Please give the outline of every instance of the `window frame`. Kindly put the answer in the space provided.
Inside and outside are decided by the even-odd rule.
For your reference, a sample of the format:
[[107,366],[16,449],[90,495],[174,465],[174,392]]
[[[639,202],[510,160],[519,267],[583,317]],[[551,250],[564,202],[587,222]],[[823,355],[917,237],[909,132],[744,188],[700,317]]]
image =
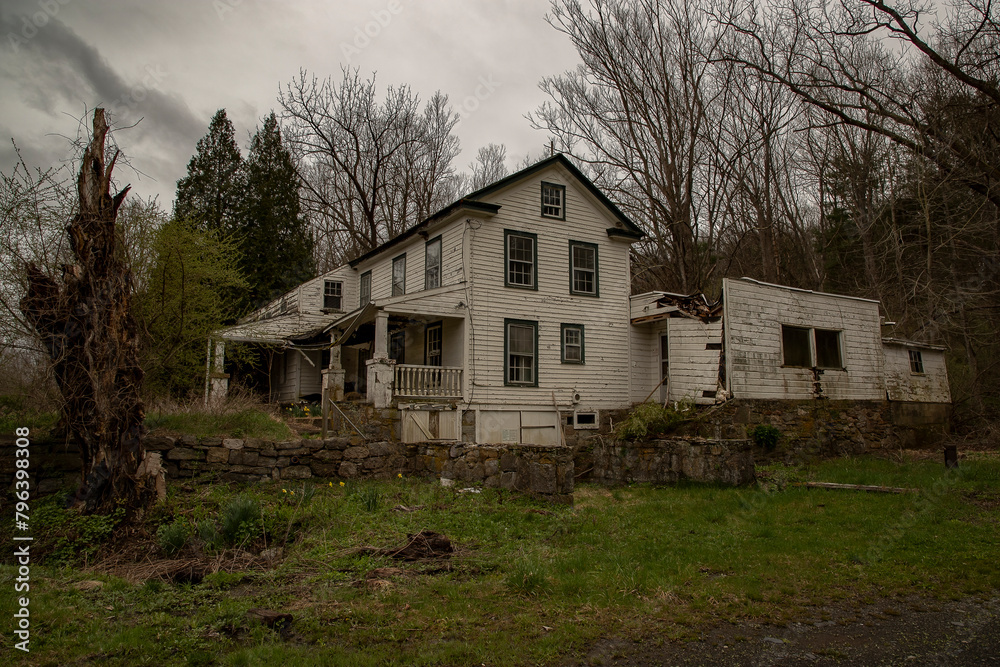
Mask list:
[[[391,297],[406,295],[406,252],[392,259],[391,272]],[[402,270],[401,283],[397,283],[396,269],[399,265]],[[399,291],[397,291],[397,284],[399,284]]]
[[[599,248],[597,244],[580,241],[569,240],[569,290],[572,295],[595,297],[599,297]],[[592,292],[582,291],[575,289],[575,282],[574,249],[577,247],[592,249],[594,254],[593,285],[594,288]],[[587,269],[581,269],[582,272]]]
[[[539,364],[538,353],[539,325],[538,321],[504,318],[504,357],[503,362],[505,386],[528,387],[538,387]],[[510,326],[519,326],[533,329],[532,377],[530,381],[515,381],[510,379]]]
[[[436,322],[429,323],[425,326],[424,337],[424,365],[429,366],[443,367],[443,321],[440,320]],[[432,363],[430,354],[431,332],[436,331],[439,333],[437,341],[439,346],[438,354],[440,362],[436,364]]]
[[[343,311],[344,284],[342,280],[324,279],[323,292],[323,306],[322,310],[327,311]],[[338,306],[327,306],[327,297],[333,297],[334,295],[337,299]],[[336,285],[338,288],[339,294],[333,295],[328,293],[329,288]]]
[[[389,358],[395,361],[397,365],[405,363],[405,346],[406,333],[404,329],[400,329],[395,331],[390,332],[388,336],[389,340],[388,347],[388,352]],[[393,353],[398,351],[398,355]]]
[[[846,370],[843,345],[843,330],[829,329],[781,323],[780,328],[780,339],[782,360],[781,367],[786,368],[796,368],[830,370]],[[806,352],[808,365],[788,362],[787,355],[785,330],[805,331],[807,347]],[[836,349],[839,365],[819,365],[819,355],[816,335],[817,331],[836,335]]]
[[[560,324],[560,335],[561,343],[560,347],[561,353],[561,364],[585,365],[585,328],[584,324],[566,323]],[[566,337],[566,332],[570,330],[578,330],[580,337],[579,343],[580,355],[579,360],[568,359],[566,353],[567,346]]]
[[[425,243],[424,290],[433,289],[442,286],[443,270],[443,249],[442,236],[441,235],[429,240]],[[429,269],[431,268],[428,263],[428,249],[436,243],[438,249],[437,260],[437,285],[430,286],[430,280]]]
[[[505,287],[538,291],[538,247],[537,234],[515,230],[504,229],[504,283]],[[511,274],[510,241],[513,237],[530,239],[532,243],[532,263],[531,272],[532,284],[528,285],[510,282],[510,278]]]
[[[371,270],[361,273],[359,280],[359,307],[362,308],[371,302],[372,274]],[[366,297],[366,281],[367,283],[367,300]]]
[[911,375],[925,375],[924,363],[923,362],[921,349],[907,348],[910,371]]
[[[540,190],[540,215],[545,218],[560,220],[566,220],[566,186],[564,185],[543,181],[542,180]],[[552,207],[551,204],[546,204],[546,188],[552,188],[560,193],[560,198],[559,215],[550,214],[545,212],[546,206]]]

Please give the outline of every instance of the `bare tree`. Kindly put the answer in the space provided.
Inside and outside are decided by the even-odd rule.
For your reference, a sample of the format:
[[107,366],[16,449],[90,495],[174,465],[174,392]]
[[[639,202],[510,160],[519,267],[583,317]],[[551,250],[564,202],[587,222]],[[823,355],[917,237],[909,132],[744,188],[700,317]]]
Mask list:
[[587,8],[577,0],[556,0],[548,22],[570,38],[583,60],[582,68],[543,80],[541,86],[553,98],[531,117],[536,127],[545,129],[564,145],[579,147],[571,154],[588,165],[598,182],[649,235],[647,245],[640,249],[639,275],[648,284],[687,292],[703,288],[712,278],[716,265],[710,249],[718,232],[714,208],[709,207],[717,163],[711,157],[713,139],[709,108],[723,89],[714,78],[717,71],[713,61],[718,39],[705,15],[684,0],[626,0],[615,3],[592,0]]
[[321,271],[377,246],[438,209],[452,193],[447,187],[453,175],[451,162],[458,153],[458,141],[451,133],[459,117],[449,109],[446,96],[437,93],[420,113],[418,97],[407,87],[388,88],[384,101],[378,99],[374,76],[362,81],[357,70],[344,70],[338,83],[329,78],[322,81],[303,72],[283,90],[278,100],[282,107],[286,141],[297,160],[303,188],[303,203],[317,228],[316,247],[327,254],[316,259]]
[[470,174],[468,188],[469,192],[480,189],[507,176],[508,172],[506,164],[507,154],[505,145],[491,143],[478,150],[475,161],[469,164]]
[[120,502],[131,508],[141,501],[143,490],[135,476],[145,453],[140,439],[144,415],[140,392],[144,374],[139,365],[136,327],[130,308],[132,285],[115,221],[129,186],[111,196],[112,174],[118,155],[117,150],[106,163],[105,145],[109,130],[103,109],[96,109],[93,121],[93,134],[85,152],[77,183],[78,209],[68,226],[69,244],[75,263],[63,265],[61,279],[55,278],[34,263],[27,266],[28,289],[19,307],[48,352],[63,402],[62,418],[68,432],[81,446],[84,480],[81,495],[89,512],[113,507]]

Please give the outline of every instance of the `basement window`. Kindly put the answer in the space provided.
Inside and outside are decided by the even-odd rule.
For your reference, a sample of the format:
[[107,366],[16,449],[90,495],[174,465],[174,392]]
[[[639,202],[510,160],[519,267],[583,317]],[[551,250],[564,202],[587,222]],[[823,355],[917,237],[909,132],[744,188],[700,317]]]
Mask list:
[[578,430],[595,430],[599,428],[598,412],[575,412],[573,418],[574,428]]
[[908,351],[911,374],[924,374],[924,369],[922,359],[922,354],[920,350],[911,350]]

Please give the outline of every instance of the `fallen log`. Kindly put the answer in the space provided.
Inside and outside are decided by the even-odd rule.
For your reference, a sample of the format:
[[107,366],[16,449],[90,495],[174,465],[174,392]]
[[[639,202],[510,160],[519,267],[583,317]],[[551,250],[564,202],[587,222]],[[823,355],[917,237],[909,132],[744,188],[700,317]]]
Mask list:
[[865,485],[847,484],[823,482],[798,482],[792,484],[793,486],[839,490],[848,490],[881,493],[891,493],[895,494],[910,493],[918,493],[920,489],[881,486],[875,485]]

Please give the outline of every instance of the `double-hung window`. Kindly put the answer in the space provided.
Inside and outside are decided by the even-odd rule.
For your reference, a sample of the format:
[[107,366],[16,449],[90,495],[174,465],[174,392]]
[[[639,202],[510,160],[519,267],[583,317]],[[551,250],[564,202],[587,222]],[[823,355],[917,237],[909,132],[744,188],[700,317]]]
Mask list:
[[389,336],[389,357],[394,360],[397,364],[405,364],[405,330],[393,331]]
[[405,295],[406,254],[397,257],[392,260],[392,285],[391,296]]
[[372,274],[370,270],[361,274],[360,279],[360,293],[359,306],[362,307],[366,306],[371,300],[371,290],[372,282],[371,284]]
[[340,281],[324,280],[324,291],[323,308],[329,310],[342,310],[343,283]]
[[425,332],[425,364],[429,366],[436,366],[440,367],[442,365],[443,339],[443,328],[441,322],[431,324],[427,325]]
[[538,323],[533,321],[505,319],[504,323],[505,331],[505,356],[504,373],[505,385],[538,386],[537,374],[538,350]]
[[575,241],[570,241],[569,246],[570,280],[570,292],[577,295],[594,296],[599,296],[598,281],[598,247],[594,244]]
[[545,182],[541,182],[541,216],[546,217],[565,220],[565,186]]
[[580,324],[561,324],[561,359],[562,363],[573,364],[584,364],[584,325]]
[[815,329],[793,326],[781,325],[783,365],[792,367],[842,369],[844,367],[841,351],[841,332],[835,330]]
[[922,354],[920,350],[909,349],[908,351],[910,370],[912,374],[924,374],[924,368],[922,360]]
[[440,287],[441,283],[442,255],[442,241],[440,236],[425,243],[425,290]]
[[537,289],[537,236],[531,233],[505,230],[505,286],[531,289]]

